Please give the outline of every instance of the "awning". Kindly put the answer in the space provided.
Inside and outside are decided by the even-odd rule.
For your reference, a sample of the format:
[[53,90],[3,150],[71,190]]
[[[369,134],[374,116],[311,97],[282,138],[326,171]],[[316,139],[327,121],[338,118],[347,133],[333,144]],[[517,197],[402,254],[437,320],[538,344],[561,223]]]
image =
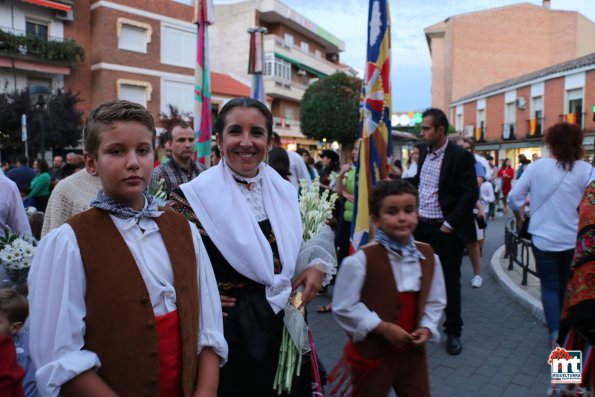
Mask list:
[[50,8],[61,11],[67,12],[71,10],[72,6],[54,1],[48,0],[23,0],[21,1],[25,2],[45,7]]
[[275,56],[282,59],[287,61],[293,64],[299,68],[311,73],[315,75],[320,78],[322,77],[326,77],[327,75],[326,74],[312,68],[303,64],[302,63],[287,56],[281,54],[277,52],[275,52]]

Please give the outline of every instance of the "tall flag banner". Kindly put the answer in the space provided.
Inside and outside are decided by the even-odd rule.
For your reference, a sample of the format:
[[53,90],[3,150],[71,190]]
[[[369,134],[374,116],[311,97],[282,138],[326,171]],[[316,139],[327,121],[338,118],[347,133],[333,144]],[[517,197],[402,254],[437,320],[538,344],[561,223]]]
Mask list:
[[212,0],[195,0],[194,20],[197,25],[197,53],[195,71],[194,100],[194,126],[196,159],[200,162],[208,166],[210,165],[211,137],[211,128],[212,124],[211,115],[211,89],[210,72],[208,54],[208,26],[214,23],[214,12]]
[[265,93],[262,75],[264,67],[263,36],[268,30],[265,28],[256,27],[248,30],[250,37],[250,47],[249,56],[248,73],[252,75],[252,81],[250,97],[258,100],[266,105],[266,95]]
[[370,0],[369,5],[367,61],[360,100],[360,149],[356,167],[356,179],[354,217],[351,234],[351,251],[356,250],[368,242],[370,233],[369,206],[369,194],[376,183],[387,177],[389,166],[389,159],[392,154],[391,121],[391,111],[392,105],[390,75],[390,50],[391,46],[390,23],[388,0]]

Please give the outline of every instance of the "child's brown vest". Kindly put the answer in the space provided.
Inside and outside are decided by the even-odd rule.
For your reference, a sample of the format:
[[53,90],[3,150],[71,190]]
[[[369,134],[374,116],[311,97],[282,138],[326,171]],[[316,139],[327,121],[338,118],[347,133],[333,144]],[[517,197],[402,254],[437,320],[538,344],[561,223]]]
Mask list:
[[[371,243],[362,249],[366,256],[366,277],[361,292],[361,300],[369,310],[376,312],[381,320],[391,323],[396,323],[399,317],[401,306],[397,287],[386,249],[378,243]],[[435,263],[433,250],[430,245],[424,243],[416,242],[416,246],[426,259],[420,260],[422,271],[421,289],[418,298],[418,305],[415,325],[419,325],[423,315],[433,277]],[[365,358],[376,358],[388,351],[388,343],[383,337],[370,332],[363,341],[354,343],[358,352]]]
[[[102,364],[97,374],[120,396],[160,396],[160,374],[159,341],[155,318],[148,291],[135,261],[123,238],[107,213],[93,208],[71,218],[67,221],[74,230],[78,243],[86,276],[86,310],[85,349],[96,352]],[[195,387],[197,368],[199,310],[196,259],[190,226],[184,217],[168,209],[161,209],[165,212],[155,219],[169,256],[173,271],[182,348],[182,382],[183,396],[191,396]]]

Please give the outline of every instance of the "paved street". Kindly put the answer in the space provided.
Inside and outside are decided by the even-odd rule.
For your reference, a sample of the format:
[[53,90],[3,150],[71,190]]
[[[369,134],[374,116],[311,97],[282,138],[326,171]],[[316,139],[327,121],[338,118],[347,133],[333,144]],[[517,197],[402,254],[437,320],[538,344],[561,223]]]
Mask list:
[[[450,356],[446,353],[444,343],[428,345],[428,352],[432,391],[432,396],[440,397],[473,396],[535,396],[544,397],[549,381],[549,367],[546,363],[549,350],[545,326],[538,322],[519,306],[497,285],[489,268],[490,259],[495,250],[502,245],[504,232],[504,217],[490,223],[482,258],[483,288],[473,290],[469,284],[472,274],[470,262],[466,256],[463,261],[462,294],[464,325],[462,338],[463,352],[458,356]],[[341,356],[346,336],[333,319],[331,314],[317,314],[314,308],[327,302],[328,297],[317,297],[310,308],[309,317],[320,359],[329,372]]]

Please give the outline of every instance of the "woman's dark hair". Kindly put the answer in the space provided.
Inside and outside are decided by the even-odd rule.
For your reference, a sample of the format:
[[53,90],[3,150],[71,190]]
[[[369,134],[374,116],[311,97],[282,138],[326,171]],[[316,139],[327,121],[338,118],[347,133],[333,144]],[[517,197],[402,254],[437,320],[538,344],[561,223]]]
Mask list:
[[268,155],[269,159],[268,164],[276,171],[285,179],[289,178],[290,172],[290,166],[289,157],[285,149],[279,147],[275,147],[270,150]]
[[266,119],[267,136],[267,140],[270,144],[273,132],[273,118],[271,113],[267,107],[261,102],[255,99],[248,97],[241,97],[239,98],[235,98],[227,102],[220,111],[214,126],[214,132],[217,133],[222,134],[225,127],[226,118],[228,113],[236,107],[253,108],[257,109]]
[[583,153],[582,143],[583,141],[583,131],[577,124],[563,123],[555,124],[546,131],[544,141],[548,145],[553,156],[555,157],[565,170],[572,171],[574,163],[582,157]]
[[216,157],[221,158],[221,153],[219,147],[217,145],[213,145],[212,147],[211,145],[211,152],[213,152],[214,153]]
[[327,157],[332,161],[326,169],[332,171],[338,171],[340,167],[339,160],[339,156],[335,151],[329,149],[323,150],[321,154],[321,158]]
[[73,174],[78,170],[81,169],[78,164],[70,164],[66,163],[62,169],[62,174],[63,178],[65,178]]
[[388,196],[393,195],[412,194],[416,199],[416,204],[418,200],[418,190],[410,183],[400,179],[394,179],[396,180],[385,181],[381,181],[374,187],[369,200],[370,211],[374,216],[379,217],[383,199]]
[[49,168],[48,164],[45,160],[41,159],[37,159],[34,161],[36,161],[40,170],[40,173],[45,173],[49,172]]

